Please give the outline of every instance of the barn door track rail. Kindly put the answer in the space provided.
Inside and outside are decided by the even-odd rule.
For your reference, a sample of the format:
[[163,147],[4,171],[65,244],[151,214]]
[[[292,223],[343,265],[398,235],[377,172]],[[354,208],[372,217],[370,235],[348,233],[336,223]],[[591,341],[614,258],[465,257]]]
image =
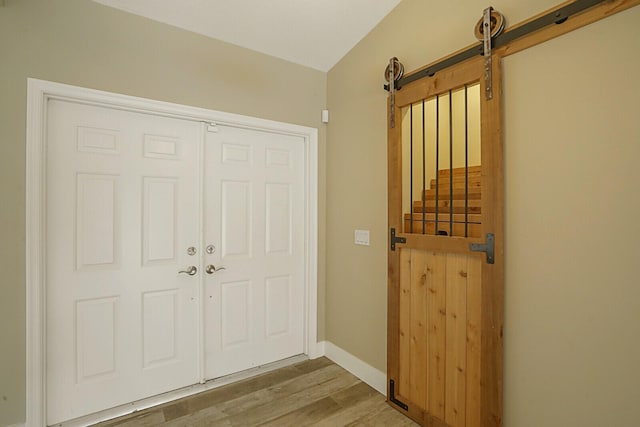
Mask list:
[[[490,48],[496,49],[505,46],[514,41],[539,30],[552,25],[559,25],[564,23],[571,17],[581,13],[595,6],[606,3],[611,2],[611,0],[577,0],[573,2],[535,19],[529,22],[500,34],[495,37],[491,36]],[[391,80],[386,80],[390,83],[384,85],[384,89],[391,92],[399,90],[404,86],[417,80],[427,77],[431,77],[440,71],[476,56],[481,55],[485,56],[485,47],[486,43],[483,36],[483,41],[450,57],[444,59],[424,69],[400,78]]]

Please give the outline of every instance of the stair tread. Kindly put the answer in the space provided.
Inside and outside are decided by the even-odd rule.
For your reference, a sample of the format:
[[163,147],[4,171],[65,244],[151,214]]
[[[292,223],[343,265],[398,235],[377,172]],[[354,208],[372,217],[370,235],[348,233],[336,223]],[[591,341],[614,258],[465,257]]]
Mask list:
[[[459,168],[454,168],[450,171],[448,168],[444,169],[440,169],[438,172],[440,177],[447,176],[452,172],[453,176],[460,175],[464,176],[465,172],[464,166]],[[482,168],[481,164],[478,166],[468,166],[468,174],[481,174]]]
[[[439,201],[445,199],[464,200],[465,198],[477,200],[481,199],[481,190],[478,188],[470,188],[468,192],[463,191],[457,191],[454,189],[453,193],[450,193],[447,188],[445,192],[442,188],[438,193],[438,197]],[[436,189],[432,190],[425,190],[425,198],[428,200],[435,200],[436,196]]]
[[[470,189],[474,188],[481,189],[481,182],[471,182],[467,185],[463,182],[459,183],[453,182],[453,189],[455,190],[464,191],[466,187]],[[451,185],[449,182],[438,182],[438,186],[441,190],[445,189],[448,190]],[[435,190],[436,186],[434,181],[429,189]]]
[[[464,199],[460,200],[461,199],[455,199],[452,201],[448,199],[440,199],[437,204],[441,207],[447,207],[451,205],[455,207],[464,207],[465,203]],[[480,207],[483,201],[476,199],[467,201],[468,206],[473,207]],[[422,207],[422,200],[417,200],[412,203],[414,208],[418,207]],[[432,206],[435,207],[435,200],[426,200],[426,206],[428,207]]]
[[[438,213],[447,214],[451,213],[452,210],[454,214],[465,214],[465,206],[455,207],[438,207]],[[467,210],[468,214],[481,214],[482,211],[480,206],[473,207],[469,206]],[[436,213],[436,206],[427,206],[424,210],[424,212],[429,213]],[[422,214],[423,210],[422,206],[418,206],[413,208],[413,214]]]
[[[453,222],[460,223],[465,223],[465,215],[463,214],[438,213],[438,222],[449,222],[452,215],[453,219]],[[468,214],[468,223],[481,223],[482,215],[476,214]],[[424,217],[426,221],[431,222],[435,222],[436,217],[436,213],[425,213]],[[413,220],[416,221],[422,222],[423,217],[422,213],[413,213]],[[404,219],[411,219],[411,214],[405,212]]]
[[[466,180],[471,184],[481,183],[482,177],[478,175],[471,175],[467,177],[463,175],[457,176],[455,174],[452,180],[448,177],[438,177],[438,184],[441,185],[444,183],[449,184],[450,181],[453,181],[454,185],[455,183],[464,184]],[[430,179],[430,186],[435,186],[436,182],[435,178]]]

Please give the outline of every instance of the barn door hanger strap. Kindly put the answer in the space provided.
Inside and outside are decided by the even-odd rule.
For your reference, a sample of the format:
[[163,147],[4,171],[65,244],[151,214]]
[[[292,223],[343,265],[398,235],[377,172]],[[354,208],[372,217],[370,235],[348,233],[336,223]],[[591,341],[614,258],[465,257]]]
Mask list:
[[505,22],[503,15],[496,11],[490,6],[483,11],[483,16],[476,26],[475,31],[476,38],[483,42],[483,55],[485,58],[484,68],[485,90],[485,96],[487,100],[493,99],[492,84],[492,50],[493,38],[500,34],[504,28]]
[[390,99],[390,127],[393,128],[395,127],[395,91],[400,88],[397,83],[402,77],[404,72],[404,68],[403,64],[399,62],[398,58],[392,57],[389,62],[385,70],[385,79],[388,83],[388,87]]

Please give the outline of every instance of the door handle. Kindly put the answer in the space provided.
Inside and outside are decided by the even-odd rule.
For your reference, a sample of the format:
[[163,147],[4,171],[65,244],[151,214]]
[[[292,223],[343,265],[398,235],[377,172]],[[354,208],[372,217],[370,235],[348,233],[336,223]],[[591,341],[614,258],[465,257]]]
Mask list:
[[210,264],[205,267],[205,272],[208,274],[212,274],[218,271],[222,270],[226,270],[226,268],[224,267],[220,267],[216,268],[214,265]]
[[191,276],[194,276],[197,272],[197,267],[192,265],[193,266],[188,266],[185,270],[181,270],[177,273],[182,274],[187,274]]

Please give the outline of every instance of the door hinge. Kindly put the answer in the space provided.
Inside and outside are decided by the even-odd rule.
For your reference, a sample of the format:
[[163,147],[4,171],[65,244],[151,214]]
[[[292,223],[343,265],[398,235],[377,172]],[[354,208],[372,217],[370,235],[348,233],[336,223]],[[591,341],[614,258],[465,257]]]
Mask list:
[[396,244],[399,243],[405,244],[406,242],[406,238],[404,237],[396,237],[396,232],[395,228],[391,228],[390,231],[390,247],[391,251],[395,251],[396,247]]
[[486,252],[486,262],[489,264],[495,264],[495,237],[493,233],[486,233],[486,243],[473,243],[469,245],[470,251],[477,252]]
[[390,397],[389,395],[389,400],[393,403],[406,411],[408,411],[408,405],[395,398],[395,383],[393,379],[390,379],[390,384],[389,391]]

